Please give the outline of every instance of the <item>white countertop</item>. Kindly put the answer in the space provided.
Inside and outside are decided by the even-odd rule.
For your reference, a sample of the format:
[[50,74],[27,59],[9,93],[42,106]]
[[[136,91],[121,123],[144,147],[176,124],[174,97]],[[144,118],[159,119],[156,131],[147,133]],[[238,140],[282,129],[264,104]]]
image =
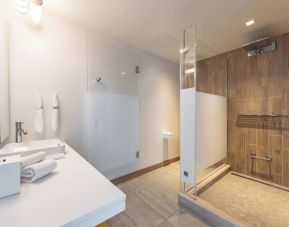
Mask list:
[[104,221],[125,210],[125,204],[126,196],[115,186],[84,159],[71,148],[66,145],[67,154],[65,159],[57,160],[58,166],[56,170],[50,175],[31,184],[22,184],[20,194],[7,197],[0,200],[0,227],[32,227],[77,226],[82,226],[89,227],[94,226]]

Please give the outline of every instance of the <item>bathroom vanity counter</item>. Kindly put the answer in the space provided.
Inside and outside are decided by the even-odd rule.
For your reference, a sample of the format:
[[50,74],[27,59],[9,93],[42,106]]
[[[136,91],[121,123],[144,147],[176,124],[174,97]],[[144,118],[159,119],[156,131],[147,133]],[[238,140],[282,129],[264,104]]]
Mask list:
[[115,186],[70,147],[66,145],[67,154],[65,159],[57,160],[58,166],[56,170],[51,174],[31,184],[22,184],[20,194],[7,197],[0,200],[0,226],[7,227],[41,227],[72,226],[83,226],[87,227],[94,226],[102,222],[125,210],[125,204],[126,196]]

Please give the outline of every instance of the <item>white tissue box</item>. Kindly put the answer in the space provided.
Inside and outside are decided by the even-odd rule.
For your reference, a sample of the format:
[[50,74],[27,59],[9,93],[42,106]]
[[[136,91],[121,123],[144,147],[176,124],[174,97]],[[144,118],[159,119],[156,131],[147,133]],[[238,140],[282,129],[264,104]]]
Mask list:
[[21,183],[20,174],[20,156],[8,156],[10,157],[0,158],[0,198],[15,194],[20,193],[20,181]]

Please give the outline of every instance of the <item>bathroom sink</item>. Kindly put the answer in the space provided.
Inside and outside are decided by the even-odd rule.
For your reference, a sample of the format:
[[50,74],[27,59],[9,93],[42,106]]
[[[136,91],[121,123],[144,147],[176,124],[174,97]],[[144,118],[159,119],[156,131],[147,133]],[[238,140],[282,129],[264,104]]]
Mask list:
[[37,152],[42,151],[46,152],[47,156],[51,156],[59,154],[65,154],[65,143],[61,141],[58,139],[46,139],[44,140],[40,140],[28,141],[20,143],[13,143],[5,145],[1,150],[0,148],[0,157],[5,157],[13,155],[17,155],[26,156]]

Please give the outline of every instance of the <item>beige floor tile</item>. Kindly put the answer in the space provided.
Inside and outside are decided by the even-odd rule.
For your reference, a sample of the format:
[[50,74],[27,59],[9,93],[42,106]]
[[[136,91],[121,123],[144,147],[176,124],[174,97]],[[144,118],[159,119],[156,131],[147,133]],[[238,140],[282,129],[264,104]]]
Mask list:
[[129,218],[139,227],[153,227],[157,226],[163,222],[164,220],[160,215],[145,203],[137,196],[135,195],[131,195],[127,200],[127,204],[126,211],[125,211]]
[[109,227],[136,227],[136,225],[129,219],[127,215],[124,212],[120,214],[109,220],[107,223]]
[[174,225],[167,221],[162,222],[159,226],[160,227],[176,227]]
[[[156,226],[165,227],[189,227],[198,226],[202,227],[208,225],[189,211],[178,206],[178,195],[180,188],[179,163],[176,162],[126,182],[119,185],[120,189],[128,195],[126,213],[117,216],[108,222],[110,226],[131,227],[129,226],[146,227],[152,227]],[[289,226],[289,193],[281,190],[236,176],[228,174],[217,182],[203,193],[200,196],[211,204],[222,210],[233,217],[240,219],[248,223],[248,226]],[[199,174],[199,178],[203,174]],[[207,174],[207,172],[202,173]]]
[[216,207],[222,210],[231,216],[242,220],[252,226],[289,226],[289,193],[285,191],[266,185],[234,175],[229,173],[199,196]]
[[177,210],[178,206],[177,195],[169,195],[171,194],[164,192],[166,191],[161,191],[156,189],[156,186],[147,186],[137,191],[136,193],[145,203],[156,211],[161,215],[161,217],[165,219],[169,217]]
[[[128,181],[117,186],[127,195],[126,209],[125,213],[117,216],[108,222],[110,226],[116,226],[123,227],[136,225],[138,227],[178,227],[178,224],[182,224],[186,223],[191,224],[195,224],[189,226],[195,226],[196,223],[199,224],[200,220],[196,218],[190,213],[186,215],[186,211],[182,209],[182,213],[178,212],[179,208],[178,199],[178,195],[180,187],[180,179],[179,174],[180,170],[179,163],[176,162]],[[184,223],[179,220],[177,219],[184,219]],[[172,223],[168,221],[172,219]],[[182,226],[188,226],[187,224]],[[201,224],[196,226],[202,226]]]
[[124,182],[118,185],[117,185],[119,189],[123,191],[127,196],[128,197],[134,193],[137,189],[142,187],[143,186],[138,180],[134,179],[132,179],[132,180]]
[[210,225],[205,224],[203,221],[196,217],[187,210],[182,208],[180,208],[175,212],[176,213],[167,220],[176,227],[206,227]]
[[158,184],[158,183],[161,179],[162,173],[154,172],[155,171],[148,173],[141,176],[137,178],[139,182],[143,185],[153,185]]

